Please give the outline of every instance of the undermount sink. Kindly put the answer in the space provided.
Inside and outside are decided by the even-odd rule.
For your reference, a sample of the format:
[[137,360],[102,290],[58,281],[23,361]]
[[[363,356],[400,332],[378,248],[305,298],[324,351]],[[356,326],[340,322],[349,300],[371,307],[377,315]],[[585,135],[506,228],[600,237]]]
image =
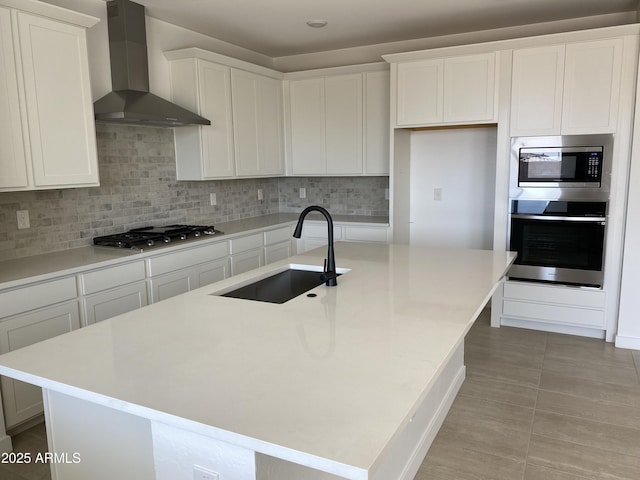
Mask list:
[[[258,301],[281,304],[286,302],[308,291],[325,283],[325,281],[322,276],[323,272],[321,268],[310,266],[290,265],[284,270],[276,273],[272,275],[234,289],[224,293],[216,293],[215,295]],[[347,271],[343,269],[339,269],[338,276]]]

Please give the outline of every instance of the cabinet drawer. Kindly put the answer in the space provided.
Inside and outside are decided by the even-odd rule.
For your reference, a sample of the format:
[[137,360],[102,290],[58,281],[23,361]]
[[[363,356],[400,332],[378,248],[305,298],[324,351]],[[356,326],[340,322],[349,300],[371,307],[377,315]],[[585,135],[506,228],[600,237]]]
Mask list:
[[505,282],[504,287],[504,298],[523,300],[533,302],[540,302],[571,305],[589,308],[604,308],[605,304],[606,296],[605,292],[598,290],[589,290],[570,287],[556,286],[534,285],[523,283]]
[[345,226],[345,240],[350,241],[374,242],[387,243],[387,228],[371,227],[359,227]]
[[37,309],[46,306],[72,299],[77,297],[76,277],[68,277],[6,292],[0,294],[0,310],[2,317],[8,317],[19,313]]
[[510,317],[515,317],[528,320],[569,325],[603,328],[605,327],[604,310],[589,309],[566,306],[504,300],[503,303],[503,316]]
[[91,272],[81,275],[81,286],[83,294],[87,295],[126,284],[145,279],[145,270],[143,260],[138,262],[121,265]]
[[202,247],[194,248],[177,252],[150,258],[149,261],[149,275],[154,276],[161,275],[173,271],[192,266],[215,259],[224,257],[228,255],[228,243],[225,241]]
[[235,254],[243,252],[254,249],[263,247],[263,234],[261,233],[255,234],[230,240],[230,253]]
[[292,239],[292,233],[290,227],[280,228],[281,229],[272,230],[264,232],[264,245],[267,246],[286,241]]

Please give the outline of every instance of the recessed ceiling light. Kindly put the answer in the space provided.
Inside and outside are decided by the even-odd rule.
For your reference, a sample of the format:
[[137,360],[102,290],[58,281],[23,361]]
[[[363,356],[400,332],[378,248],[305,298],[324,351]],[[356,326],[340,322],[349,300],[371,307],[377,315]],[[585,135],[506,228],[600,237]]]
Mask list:
[[326,20],[316,19],[312,20],[310,20],[305,23],[310,27],[315,28],[320,28],[325,27],[328,23]]

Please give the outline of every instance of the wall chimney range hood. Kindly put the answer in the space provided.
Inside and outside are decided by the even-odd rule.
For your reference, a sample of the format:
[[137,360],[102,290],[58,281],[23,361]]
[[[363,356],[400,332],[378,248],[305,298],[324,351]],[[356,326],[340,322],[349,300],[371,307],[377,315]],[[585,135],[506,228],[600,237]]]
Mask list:
[[191,125],[211,125],[209,120],[149,92],[148,56],[146,39],[145,10],[143,6],[127,0],[112,0],[107,2],[108,29],[112,85],[113,91],[109,93],[94,103],[95,122],[104,122],[137,125],[172,127]]

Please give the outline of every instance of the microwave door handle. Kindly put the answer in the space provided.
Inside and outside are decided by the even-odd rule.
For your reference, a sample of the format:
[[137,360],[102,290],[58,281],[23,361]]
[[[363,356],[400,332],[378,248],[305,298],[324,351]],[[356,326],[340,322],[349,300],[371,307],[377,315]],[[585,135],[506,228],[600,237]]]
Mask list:
[[606,221],[606,217],[574,217],[560,216],[538,215],[514,214],[510,214],[512,219],[535,220],[557,221],[580,222],[594,222],[603,223]]

